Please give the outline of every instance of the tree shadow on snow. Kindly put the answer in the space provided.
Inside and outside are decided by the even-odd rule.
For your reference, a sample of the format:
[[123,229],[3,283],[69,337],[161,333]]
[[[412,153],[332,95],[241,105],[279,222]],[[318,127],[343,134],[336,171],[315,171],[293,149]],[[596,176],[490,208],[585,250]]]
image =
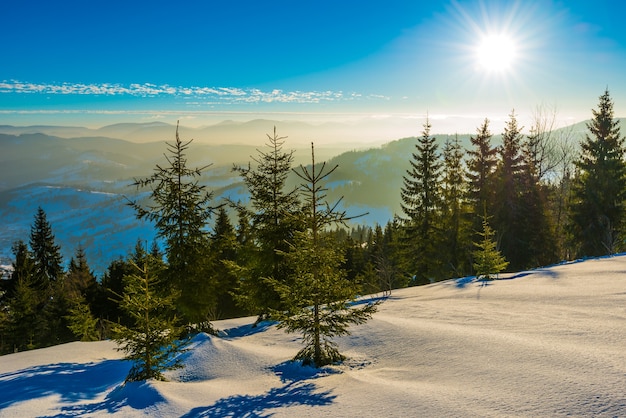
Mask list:
[[103,393],[124,381],[130,367],[128,363],[118,360],[106,360],[96,363],[59,363],[32,367],[0,375],[0,410],[21,402],[58,394],[61,402],[71,403],[95,399]]
[[[136,409],[144,409],[164,399],[155,390],[145,383],[138,382],[122,385],[131,366],[130,362],[119,360],[105,360],[100,362],[84,363],[59,363],[32,367],[0,375],[0,410],[7,408],[19,403],[55,395],[59,397],[59,404],[67,404],[59,408],[59,413],[49,417],[63,417],[82,416],[101,411],[113,413],[126,406]],[[103,401],[94,401],[110,391]]]
[[263,394],[259,395],[236,395],[223,399],[219,400],[212,406],[195,408],[182,417],[188,418],[195,417],[270,417],[274,414],[267,410],[301,405],[314,406],[330,405],[336,397],[328,391],[319,393],[315,392],[316,387],[314,384],[295,381],[289,383],[282,387],[274,388]]
[[312,367],[302,366],[300,362],[289,362],[282,363],[271,368],[280,378],[285,385],[281,387],[273,388],[264,394],[256,395],[235,395],[219,400],[211,406],[194,408],[186,414],[183,418],[202,417],[238,417],[261,418],[271,417],[273,413],[269,410],[298,406],[323,406],[332,404],[337,395],[331,395],[331,391],[316,392],[317,385],[304,380],[314,379],[339,372],[329,367],[318,369]]
[[219,331],[218,336],[225,339],[232,338],[237,338],[251,335],[262,332],[275,325],[278,323],[277,321],[265,320],[255,324],[248,324]]
[[101,412],[112,414],[124,407],[128,407],[138,410],[142,410],[154,405],[165,400],[157,391],[144,381],[140,382],[130,382],[119,386],[106,396],[105,401],[73,405],[60,408],[61,412],[59,414],[50,416],[43,418],[55,418],[84,416]]

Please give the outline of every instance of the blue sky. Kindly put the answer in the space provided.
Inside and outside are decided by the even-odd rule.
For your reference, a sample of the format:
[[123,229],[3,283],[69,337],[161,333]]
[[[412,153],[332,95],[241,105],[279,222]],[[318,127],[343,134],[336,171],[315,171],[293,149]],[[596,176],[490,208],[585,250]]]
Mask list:
[[[576,122],[588,118],[607,86],[615,102],[616,116],[626,116],[626,31],[622,28],[626,7],[615,1],[400,1],[212,1],[36,1],[23,0],[4,3],[0,28],[3,49],[0,60],[0,125],[66,124],[98,127],[109,123],[184,120],[191,125],[209,124],[223,119],[247,120],[256,118],[329,120],[364,117],[422,117],[427,113],[435,120],[457,120],[456,130],[472,132],[482,118],[503,119],[514,109],[522,121],[543,105],[556,110],[559,120]],[[477,53],[485,38],[505,38],[513,52],[509,66],[495,71],[484,66]],[[499,51],[492,65],[506,59],[506,52]]]

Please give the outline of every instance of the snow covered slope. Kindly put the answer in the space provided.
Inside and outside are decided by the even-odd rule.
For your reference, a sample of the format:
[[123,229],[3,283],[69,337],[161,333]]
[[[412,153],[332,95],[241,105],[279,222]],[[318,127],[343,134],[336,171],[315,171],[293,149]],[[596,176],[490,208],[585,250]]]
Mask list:
[[112,342],[77,343],[0,357],[0,417],[62,416],[203,417],[225,416],[274,417],[428,416],[493,417],[626,416],[626,256],[584,261],[510,275],[484,286],[464,279],[395,291],[368,323],[352,328],[353,334],[337,341],[349,360],[343,365],[316,370],[287,362],[301,347],[297,336],[285,334],[270,323],[252,330],[253,317],[217,322],[222,337],[197,336],[185,356],[186,368],[168,374],[170,381],[138,383],[121,386],[129,365],[122,361]]

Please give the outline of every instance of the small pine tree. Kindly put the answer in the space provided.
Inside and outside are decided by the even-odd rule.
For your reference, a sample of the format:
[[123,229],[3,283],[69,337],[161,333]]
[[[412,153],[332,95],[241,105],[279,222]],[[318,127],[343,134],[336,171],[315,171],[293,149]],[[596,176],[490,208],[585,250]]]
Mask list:
[[133,324],[129,326],[113,323],[112,328],[114,335],[114,339],[120,347],[118,349],[126,353],[125,359],[132,361],[133,365],[125,381],[138,381],[152,379],[165,380],[162,372],[182,367],[181,362],[176,356],[184,350],[184,342],[178,339],[181,330],[176,325],[176,319],[173,311],[175,300],[177,295],[171,291],[164,292],[155,272],[150,271],[150,256],[147,256],[142,268],[132,262],[137,273],[125,276],[124,294],[121,296],[120,305],[132,318]]
[[359,290],[355,284],[346,279],[346,271],[340,268],[344,260],[342,252],[337,246],[337,242],[330,233],[324,233],[324,228],[337,223],[342,224],[351,219],[337,209],[339,201],[332,207],[325,202],[325,189],[321,183],[338,167],[325,171],[325,164],[316,172],[313,144],[311,170],[301,166],[296,174],[306,182],[302,187],[306,206],[303,212],[304,222],[307,227],[306,231],[296,231],[289,251],[283,255],[292,271],[289,282],[273,281],[285,304],[288,309],[275,313],[282,321],[278,326],[289,332],[300,332],[303,337],[304,348],[297,353],[294,360],[302,360],[303,364],[319,367],[340,361],[344,358],[339,352],[332,337],[349,334],[348,325],[364,323],[377,310],[377,304],[372,303],[357,307],[351,305]]
[[77,338],[80,338],[80,341],[96,341],[100,340],[100,334],[98,330],[98,319],[93,316],[88,305],[83,298],[72,300],[72,305],[69,309],[69,315],[65,316],[68,323],[68,327]]
[[495,233],[488,223],[487,216],[484,214],[482,223],[483,229],[479,234],[482,238],[479,242],[475,243],[476,249],[473,254],[474,258],[474,268],[477,279],[485,281],[492,280],[502,271],[506,269],[509,263],[505,259],[497,248],[495,237]]

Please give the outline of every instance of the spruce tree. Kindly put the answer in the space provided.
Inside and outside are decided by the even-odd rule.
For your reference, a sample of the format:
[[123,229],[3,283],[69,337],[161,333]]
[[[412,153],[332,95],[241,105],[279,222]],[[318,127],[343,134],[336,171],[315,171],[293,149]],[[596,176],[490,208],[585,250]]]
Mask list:
[[32,255],[26,243],[21,240],[17,240],[12,246],[12,252],[14,256],[14,260],[12,263],[12,270],[9,279],[2,281],[2,289],[6,292],[4,296],[6,298],[11,298],[19,280],[31,282],[34,280],[34,263]]
[[592,110],[593,118],[586,126],[589,131],[581,145],[581,153],[575,164],[577,171],[572,187],[571,214],[571,231],[580,256],[596,256],[614,253],[621,250],[620,238],[624,220],[626,189],[626,164],[624,160],[624,144],[625,138],[621,136],[618,120],[614,119],[613,102],[607,89],[600,98],[598,108]]
[[441,198],[439,184],[442,166],[435,138],[430,135],[431,126],[427,118],[423,126],[422,136],[417,139],[416,152],[412,152],[412,158],[409,162],[411,167],[403,178],[403,185],[401,189],[401,208],[406,216],[405,223],[405,253],[406,269],[410,276],[415,278],[413,284],[424,284],[437,277],[440,273],[439,259],[436,255],[438,249],[437,244],[440,240],[440,229],[438,229],[439,216],[441,208]]
[[441,184],[442,202],[442,227],[443,237],[440,252],[444,257],[449,273],[458,277],[470,270],[466,264],[470,258],[468,252],[471,240],[471,227],[469,215],[470,210],[467,201],[467,182],[465,176],[465,168],[463,162],[463,150],[456,134],[453,140],[447,139],[443,151],[443,176]]
[[237,277],[229,266],[229,262],[236,262],[239,247],[235,229],[231,223],[226,209],[223,206],[218,209],[212,234],[211,233],[210,254],[215,285],[216,311],[214,315],[214,320],[223,317],[228,318],[232,317],[242,312],[235,305],[232,295],[235,289]]
[[64,318],[68,321],[68,327],[76,337],[80,339],[80,341],[97,341],[101,339],[98,325],[99,321],[92,315],[89,305],[82,296],[71,300],[71,305],[68,311],[68,315]]
[[526,244],[525,248],[519,248],[519,252],[525,252],[525,267],[532,267],[548,265],[557,261],[556,251],[557,243],[553,221],[549,209],[549,203],[548,199],[549,187],[542,179],[547,170],[552,170],[551,165],[546,162],[546,157],[542,154],[547,151],[542,143],[545,139],[543,134],[538,133],[534,127],[523,143],[522,151],[523,165],[521,200],[522,224],[520,230],[524,231]]
[[492,134],[489,129],[489,120],[485,119],[483,123],[477,130],[477,135],[469,138],[473,147],[467,151],[468,158],[467,163],[468,191],[468,199],[474,216],[473,229],[478,230],[481,226],[480,214],[486,209],[488,214],[493,214],[494,210],[492,207],[495,199],[495,191],[494,174],[497,164],[497,148],[493,147],[491,143]]
[[475,243],[474,260],[474,267],[476,279],[485,281],[492,280],[497,277],[497,274],[506,269],[509,264],[497,248],[497,244],[495,240],[495,232],[489,225],[488,220],[485,214],[482,221],[482,231],[479,232],[480,240]]
[[246,265],[239,265],[238,272],[240,279],[239,286],[236,296],[238,303],[245,309],[258,315],[258,320],[264,319],[272,309],[280,309],[280,297],[274,288],[266,279],[271,278],[278,281],[286,281],[290,272],[284,257],[291,250],[287,243],[291,240],[295,231],[302,230],[297,214],[300,209],[297,188],[289,189],[286,184],[292,167],[293,159],[293,151],[285,152],[283,148],[287,137],[279,137],[275,126],[273,135],[267,135],[266,151],[258,150],[258,157],[252,157],[256,167],[233,167],[241,176],[250,194],[250,204],[251,232],[257,244],[257,251],[248,254]]
[[521,269],[530,267],[528,254],[529,240],[528,232],[524,228],[525,224],[523,208],[524,204],[523,199],[524,175],[525,171],[524,162],[521,152],[522,140],[521,127],[518,126],[514,111],[512,111],[509,119],[506,123],[502,137],[503,144],[500,148],[500,159],[496,171],[496,179],[497,183],[495,201],[494,223],[501,236],[501,250],[510,262],[512,270]]
[[60,246],[56,244],[55,239],[50,223],[48,222],[46,212],[40,207],[38,207],[34,222],[31,227],[30,242],[29,242],[34,265],[34,283],[41,291],[50,291],[52,286],[63,274],[62,259]]
[[215,285],[209,280],[211,276],[206,261],[209,248],[209,235],[206,227],[214,209],[211,205],[212,193],[207,192],[205,185],[199,185],[199,179],[207,166],[195,168],[188,168],[186,155],[193,140],[182,142],[179,136],[177,124],[175,143],[166,143],[169,154],[165,155],[167,166],[157,165],[152,175],[142,179],[135,179],[134,185],[139,189],[151,187],[151,203],[146,206],[137,201],[129,201],[129,205],[135,209],[138,218],[154,222],[158,237],[164,241],[168,266],[166,272],[169,282],[174,290],[178,290],[179,298],[176,304],[186,321],[193,324],[202,323],[203,329],[210,330],[211,326],[208,320],[209,312],[214,309],[214,299],[211,293]]
[[333,235],[324,231],[330,226],[344,223],[351,218],[338,209],[340,201],[331,206],[325,201],[324,181],[336,168],[326,170],[325,162],[318,168],[315,163],[314,149],[312,143],[312,164],[310,169],[302,166],[296,173],[304,182],[301,187],[305,206],[302,214],[306,230],[295,232],[290,244],[290,250],[283,254],[291,270],[290,281],[272,280],[285,303],[286,310],[277,312],[277,316],[282,320],[278,326],[289,332],[297,332],[302,334],[304,346],[297,354],[293,360],[302,360],[303,364],[319,367],[341,361],[344,357],[338,350],[337,345],[331,339],[336,336],[349,335],[349,325],[363,323],[375,312],[377,305],[372,303],[359,307],[350,305],[358,293],[358,288],[355,283],[347,280],[345,270],[340,268],[344,258]]
[[135,270],[133,274],[127,275],[124,279],[124,293],[120,296],[120,306],[132,319],[132,323],[128,326],[116,323],[111,324],[115,340],[119,346],[118,349],[126,353],[125,359],[134,362],[125,381],[139,381],[151,379],[165,380],[163,372],[173,369],[182,367],[180,360],[177,355],[184,351],[185,341],[177,339],[182,330],[176,326],[177,321],[174,312],[175,299],[177,295],[162,284],[158,279],[160,262],[154,260],[151,256],[146,255],[142,267],[131,261]]
[[38,348],[42,346],[42,335],[45,329],[46,325],[42,319],[41,304],[42,306],[42,298],[36,286],[32,281],[32,277],[18,277],[14,288],[12,297],[9,299],[7,307],[7,335],[9,340],[7,345],[12,352],[16,352],[26,350]]
[[79,300],[83,299],[88,304],[93,302],[98,284],[95,276],[88,264],[84,248],[80,245],[76,251],[74,257],[71,257],[65,281],[64,292],[70,300]]

